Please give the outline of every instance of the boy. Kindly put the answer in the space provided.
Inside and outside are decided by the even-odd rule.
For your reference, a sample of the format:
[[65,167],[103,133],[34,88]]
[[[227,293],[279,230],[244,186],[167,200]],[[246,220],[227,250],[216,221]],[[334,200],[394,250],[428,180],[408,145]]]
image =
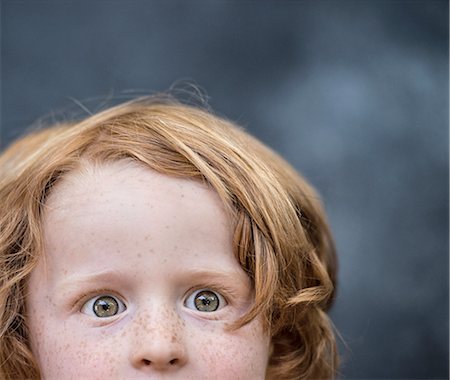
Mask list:
[[337,368],[337,356],[332,328],[326,312],[333,301],[336,260],[332,239],[316,193],[285,161],[258,141],[234,125],[203,110],[155,97],[130,102],[111,108],[77,123],[52,127],[28,136],[14,144],[0,158],[0,260],[1,276],[0,299],[0,354],[2,378],[133,378],[226,379],[299,379],[332,378]]

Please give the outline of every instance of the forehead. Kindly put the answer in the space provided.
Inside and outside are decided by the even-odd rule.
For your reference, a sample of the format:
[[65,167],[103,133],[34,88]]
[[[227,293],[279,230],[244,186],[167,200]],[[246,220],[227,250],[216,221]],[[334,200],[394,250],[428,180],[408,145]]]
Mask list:
[[[152,208],[159,208],[163,205],[173,208],[195,204],[199,205],[204,204],[205,199],[212,206],[209,211],[213,213],[222,213],[224,209],[222,202],[216,193],[207,185],[198,181],[185,178],[169,176],[155,171],[132,161],[123,160],[98,164],[85,162],[80,167],[64,176],[52,189],[46,201],[44,215],[44,221],[48,223],[59,217],[66,217],[69,212],[73,217],[81,212],[88,212],[92,205],[111,205],[115,204],[132,206],[142,204]],[[121,211],[127,210],[124,206]]]
[[92,256],[97,256],[106,249],[112,250],[133,251],[139,242],[148,240],[145,246],[161,252],[174,252],[173,246],[178,242],[183,245],[185,250],[213,250],[218,246],[225,247],[227,254],[217,257],[224,261],[236,260],[232,256],[232,233],[231,224],[218,195],[208,186],[198,181],[164,175],[132,162],[121,161],[94,166],[87,165],[69,174],[54,186],[47,200],[44,215],[44,245],[47,259],[61,262],[66,258],[78,265],[84,260],[92,262]]

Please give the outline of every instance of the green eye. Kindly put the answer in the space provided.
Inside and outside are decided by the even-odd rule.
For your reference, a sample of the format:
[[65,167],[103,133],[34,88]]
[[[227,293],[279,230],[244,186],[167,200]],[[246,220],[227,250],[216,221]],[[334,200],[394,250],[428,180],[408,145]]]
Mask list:
[[222,295],[216,292],[207,289],[203,289],[193,293],[187,298],[185,302],[185,306],[191,309],[196,310],[202,312],[213,312],[225,306],[226,306],[226,302]]
[[100,318],[105,318],[114,316],[126,310],[126,307],[124,303],[113,296],[107,295],[103,295],[91,299],[84,304],[81,310],[82,313]]

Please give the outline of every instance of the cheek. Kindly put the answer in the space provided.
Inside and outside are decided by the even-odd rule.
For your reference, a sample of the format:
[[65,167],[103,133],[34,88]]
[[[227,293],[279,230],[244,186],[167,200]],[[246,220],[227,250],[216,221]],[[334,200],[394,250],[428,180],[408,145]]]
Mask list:
[[202,347],[202,351],[198,355],[203,363],[210,363],[206,368],[210,368],[210,378],[231,379],[265,379],[269,355],[270,339],[263,331],[259,323],[254,321],[249,324],[235,331],[213,331],[209,335],[207,331],[203,340],[197,347]]
[[[112,329],[83,329],[81,325],[68,320],[52,318],[45,314],[32,313],[33,317],[29,319],[33,351],[38,361],[44,380],[63,379],[125,378],[123,371],[128,367],[130,350],[137,344],[136,339],[151,339],[153,334],[145,323],[137,322],[131,325],[125,320]],[[269,355],[269,338],[264,334],[259,322],[255,321],[235,331],[227,331],[222,324],[194,323],[188,321],[169,330],[177,332],[172,339],[183,341],[189,358],[188,364],[180,370],[180,379],[228,379],[233,380],[264,379]],[[170,339],[165,337],[166,342]]]
[[42,376],[45,380],[60,379],[68,379],[117,377],[117,368],[114,367],[117,362],[117,354],[114,350],[117,345],[108,344],[108,339],[95,339],[91,336],[84,336],[68,324],[48,323],[37,323],[32,333],[32,343],[33,351],[38,361]]

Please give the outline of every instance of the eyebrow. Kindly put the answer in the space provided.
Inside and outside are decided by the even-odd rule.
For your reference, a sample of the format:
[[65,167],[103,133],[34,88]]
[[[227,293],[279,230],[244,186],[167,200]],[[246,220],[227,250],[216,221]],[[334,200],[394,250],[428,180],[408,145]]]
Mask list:
[[57,291],[69,291],[78,286],[82,284],[89,283],[101,282],[112,281],[121,278],[123,275],[123,273],[117,270],[106,270],[98,272],[90,273],[83,275],[76,274],[68,277],[59,285],[57,287]]
[[[233,285],[244,286],[249,289],[251,289],[251,282],[249,277],[243,272],[223,270],[224,271],[205,268],[194,268],[183,271],[181,277],[185,282],[194,278],[199,278],[205,281],[212,281],[223,280]],[[90,283],[114,281],[125,277],[124,272],[117,270],[105,270],[103,271],[90,273],[82,275],[77,274],[67,277],[57,288],[59,292],[64,291],[69,291],[83,284]]]
[[249,297],[253,292],[253,286],[250,277],[243,272],[231,271],[224,271],[210,270],[202,268],[194,268],[183,273],[183,281],[191,283],[194,278],[199,284],[197,285],[216,286],[227,289],[228,293],[232,295]]
[[236,271],[227,271],[229,270],[218,271],[213,269],[203,268],[195,268],[184,271],[184,275],[188,276],[197,277],[202,277],[211,278],[220,277],[229,279],[234,281],[238,278],[249,278],[245,273],[241,273]]

